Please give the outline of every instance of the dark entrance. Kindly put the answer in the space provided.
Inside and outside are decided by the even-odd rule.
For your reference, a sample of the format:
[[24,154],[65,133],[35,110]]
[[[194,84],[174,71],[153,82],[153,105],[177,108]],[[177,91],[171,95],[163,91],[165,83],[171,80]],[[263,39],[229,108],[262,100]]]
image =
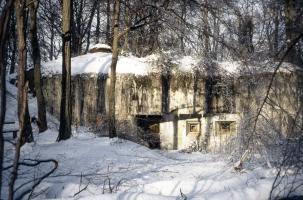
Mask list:
[[137,126],[142,130],[142,133],[140,134],[140,138],[146,142],[147,142],[149,148],[160,148],[160,143],[159,124],[162,120],[163,119],[161,115],[136,115],[135,117]]

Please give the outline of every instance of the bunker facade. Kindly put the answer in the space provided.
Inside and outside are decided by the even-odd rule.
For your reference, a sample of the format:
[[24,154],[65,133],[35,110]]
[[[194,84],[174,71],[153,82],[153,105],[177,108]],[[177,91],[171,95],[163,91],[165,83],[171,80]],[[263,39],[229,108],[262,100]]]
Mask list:
[[[262,116],[266,118],[274,128],[285,136],[289,136],[293,130],[287,125],[298,116],[302,118],[302,71],[295,68],[290,70],[280,70],[272,79],[273,73],[269,72],[238,74],[214,73],[210,75],[203,69],[197,69],[187,72],[176,69],[169,71],[151,72],[147,74],[139,75],[128,73],[118,73],[116,85],[116,114],[118,125],[122,127],[121,132],[126,135],[133,135],[140,130],[142,140],[153,140],[157,142],[144,141],[152,147],[160,147],[166,149],[184,149],[199,143],[214,151],[220,150],[242,131],[255,129],[254,118],[262,107]],[[106,134],[107,110],[107,98],[110,77],[105,73],[83,73],[72,76],[72,119],[74,126],[87,126]],[[44,93],[48,111],[55,116],[60,117],[61,74],[44,75],[43,82]],[[149,135],[144,138],[144,134]],[[267,88],[271,85],[271,89]]]

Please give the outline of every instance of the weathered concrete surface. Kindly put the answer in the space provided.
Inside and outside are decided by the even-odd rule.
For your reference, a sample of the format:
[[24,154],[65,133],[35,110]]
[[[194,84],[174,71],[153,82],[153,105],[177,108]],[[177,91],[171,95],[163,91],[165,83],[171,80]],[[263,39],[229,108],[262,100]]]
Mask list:
[[[118,74],[116,85],[116,113],[118,124],[122,124],[121,132],[126,135],[132,132],[138,134],[134,119],[137,115],[165,115],[160,126],[158,132],[162,148],[171,149],[177,149],[186,148],[198,140],[214,149],[221,148],[228,139],[242,132],[244,127],[248,130],[252,130],[254,126],[254,119],[265,97],[272,74],[264,74],[233,77],[213,77],[213,85],[207,86],[203,75],[183,72],[164,75],[154,73],[144,76],[136,76],[132,74]],[[267,100],[262,111],[262,116],[267,118],[267,125],[274,127],[284,135],[289,135],[295,132],[291,127],[292,121],[302,119],[303,85],[303,74],[297,73],[278,73],[275,78]],[[72,104],[73,124],[87,126],[95,128],[106,126],[108,77],[104,74],[97,75],[93,74],[83,74],[72,77]],[[60,109],[61,85],[61,79],[58,74],[51,77],[44,77],[43,82],[44,93],[48,110],[54,116],[59,117]],[[219,135],[216,127],[219,121],[235,122],[232,135]],[[209,113],[205,113],[205,87],[211,87],[211,108]],[[189,120],[199,122],[199,133],[188,134],[187,129]],[[200,114],[200,117],[179,118],[183,114]],[[263,119],[257,126],[264,128]]]
[[[195,108],[202,116],[201,118],[191,117],[180,119],[181,115],[193,113],[193,110],[179,108],[165,118],[164,122],[160,124],[160,129],[161,147],[167,149],[179,149],[188,148],[196,142],[205,146],[210,150],[216,152],[233,152],[235,146],[233,143],[241,141],[243,146],[245,146],[245,142],[249,142],[252,132],[255,132],[263,137],[296,137],[302,129],[303,121],[303,112],[302,108],[303,104],[303,78],[302,73],[298,72],[294,73],[283,73],[279,72],[273,80],[272,86],[269,91],[268,88],[272,75],[271,73],[264,74],[260,74],[256,76],[242,76],[235,78],[222,79],[217,82],[213,91],[221,87],[221,92],[214,92],[212,103],[212,113],[205,113],[203,103]],[[200,129],[200,133],[189,133],[187,124],[195,121],[199,123]],[[177,99],[183,99],[182,103],[187,101],[182,97],[192,91],[183,92],[180,88],[175,90],[179,92]],[[218,126],[222,123],[230,123],[230,131],[222,131]],[[268,97],[264,104],[261,113],[260,110],[268,91]],[[256,117],[259,112],[258,120],[256,123]],[[225,85],[220,85],[225,81]],[[292,126],[296,123],[296,127]],[[202,99],[205,98],[202,94]]]
[[[193,77],[189,74],[179,75],[170,79],[169,88],[162,88],[163,82],[161,75],[155,73],[148,76],[136,76],[131,74],[127,75],[117,75],[116,90],[116,115],[118,119],[126,119],[131,116],[140,115],[159,115],[163,114],[163,110],[170,112],[181,108],[193,111],[194,103],[193,99],[196,98],[195,107],[202,107],[204,100],[203,92],[204,83],[202,79],[198,82],[198,89],[194,89]],[[72,95],[73,124],[88,126],[94,124],[99,115],[106,115],[107,109],[107,92],[109,80],[106,75],[93,75],[85,74],[72,77]],[[60,109],[61,87],[61,80],[60,75],[55,75],[51,77],[43,77],[43,83],[44,93],[48,109],[54,116],[59,117]],[[163,90],[167,90],[166,96],[163,96]],[[164,110],[163,107],[169,107]]]

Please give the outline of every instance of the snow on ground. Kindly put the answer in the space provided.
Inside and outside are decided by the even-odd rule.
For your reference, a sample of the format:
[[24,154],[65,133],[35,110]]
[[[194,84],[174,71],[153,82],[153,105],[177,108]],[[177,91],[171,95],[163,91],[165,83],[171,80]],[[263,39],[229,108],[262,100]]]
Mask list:
[[[152,150],[129,141],[97,137],[82,127],[77,130],[73,129],[73,137],[67,141],[56,142],[58,131],[58,122],[48,114],[50,129],[39,135],[35,126],[35,142],[22,146],[22,160],[30,158],[49,159],[56,159],[59,163],[58,169],[49,177],[42,182],[33,195],[34,199],[79,199],[83,200],[130,199],[143,200],[156,199],[175,200],[181,191],[190,199],[205,199],[212,200],[223,199],[242,200],[256,199],[260,200],[268,198],[273,179],[275,174],[273,170],[260,167],[252,168],[242,173],[234,172],[232,163],[222,156],[199,153],[183,153],[176,151]],[[36,168],[21,168],[20,175],[15,188],[40,176],[51,169],[51,164],[44,164]],[[9,93],[7,118],[11,120],[17,119],[15,88],[8,84]],[[37,111],[34,98],[29,98],[30,114],[35,115]],[[6,143],[5,167],[10,162],[8,157],[12,155],[11,146]],[[9,175],[7,171],[4,175],[4,184],[3,195],[6,195]],[[109,193],[108,180],[115,193]],[[87,188],[78,194],[77,193],[86,187]]]

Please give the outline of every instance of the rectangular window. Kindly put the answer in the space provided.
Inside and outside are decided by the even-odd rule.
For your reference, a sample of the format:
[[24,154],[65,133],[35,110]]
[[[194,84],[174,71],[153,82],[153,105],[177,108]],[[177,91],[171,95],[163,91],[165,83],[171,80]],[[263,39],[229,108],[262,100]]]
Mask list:
[[236,122],[234,121],[217,121],[216,124],[216,135],[232,135],[236,134]]
[[200,127],[199,122],[187,122],[187,134],[195,134],[200,132]]

